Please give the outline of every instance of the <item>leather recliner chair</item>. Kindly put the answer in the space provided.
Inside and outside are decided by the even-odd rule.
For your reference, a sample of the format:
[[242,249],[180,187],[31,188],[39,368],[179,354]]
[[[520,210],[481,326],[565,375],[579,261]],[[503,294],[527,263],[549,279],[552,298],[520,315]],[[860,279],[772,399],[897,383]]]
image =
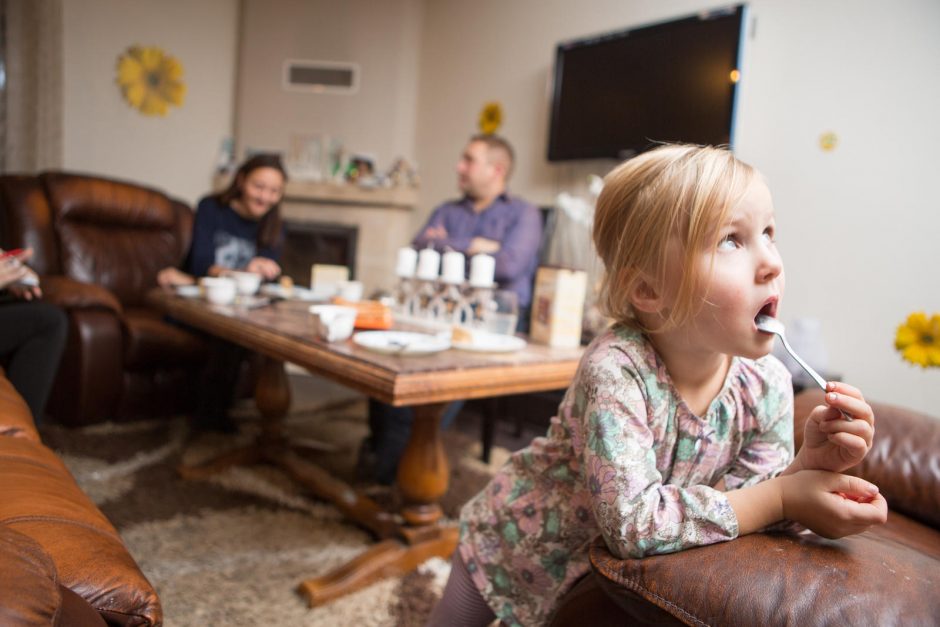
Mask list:
[[130,183],[93,176],[48,171],[37,175],[0,175],[0,248],[32,247],[35,253],[29,264],[39,273],[45,299],[66,309],[70,319],[69,338],[46,412],[58,422],[73,425],[171,415],[191,409],[195,401],[194,379],[205,360],[206,342],[183,328],[167,323],[160,312],[146,304],[146,293],[156,285],[156,275],[163,267],[180,265],[189,248],[193,216],[192,209],[156,190]]

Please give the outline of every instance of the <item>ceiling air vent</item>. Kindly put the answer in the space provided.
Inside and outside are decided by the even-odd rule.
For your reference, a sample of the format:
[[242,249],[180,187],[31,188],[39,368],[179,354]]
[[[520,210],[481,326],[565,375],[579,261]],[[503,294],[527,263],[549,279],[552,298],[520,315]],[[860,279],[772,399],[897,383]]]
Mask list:
[[332,94],[353,94],[358,91],[359,77],[359,65],[354,63],[289,59],[284,62],[283,86],[285,90]]

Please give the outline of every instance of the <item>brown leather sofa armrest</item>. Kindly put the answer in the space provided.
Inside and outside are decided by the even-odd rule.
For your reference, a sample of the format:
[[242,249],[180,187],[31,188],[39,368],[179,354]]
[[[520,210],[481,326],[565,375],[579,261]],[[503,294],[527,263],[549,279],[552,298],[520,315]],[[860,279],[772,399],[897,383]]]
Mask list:
[[[877,485],[891,508],[940,529],[940,419],[897,406],[869,401],[875,413],[875,435],[872,448],[862,463],[848,471]],[[823,404],[823,391],[814,389],[801,392],[795,399],[795,435],[797,444],[801,443],[805,418],[814,406]]]
[[77,484],[62,461],[49,449],[41,444],[17,438],[0,438],[0,525],[29,537],[39,545],[55,566],[58,582],[82,597],[111,623],[137,627],[153,627],[162,623],[162,609],[156,593],[128,551],[115,528]]
[[60,609],[61,599],[54,563],[35,540],[0,524],[0,625],[53,625]]
[[858,535],[831,541],[812,534],[758,533],[721,543],[671,554],[623,561],[613,556],[600,538],[590,548],[591,564],[603,590],[638,623],[682,623],[690,625],[862,625],[934,624],[940,613],[940,595],[936,594],[937,574],[940,563],[940,532],[893,513],[887,524]]
[[112,311],[118,316],[123,316],[123,307],[114,294],[107,289],[95,284],[80,282],[64,276],[55,275],[41,277],[41,284],[45,300],[66,309],[103,308]]

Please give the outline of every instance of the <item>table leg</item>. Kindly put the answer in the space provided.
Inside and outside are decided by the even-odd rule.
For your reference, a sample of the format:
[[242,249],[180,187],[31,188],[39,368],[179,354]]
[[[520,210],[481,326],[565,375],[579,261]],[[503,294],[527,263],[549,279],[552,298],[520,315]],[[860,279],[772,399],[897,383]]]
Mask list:
[[304,581],[298,588],[311,607],[323,604],[385,578],[406,574],[431,557],[448,558],[455,550],[458,539],[457,527],[439,525],[442,512],[437,500],[447,492],[449,478],[448,465],[442,442],[439,425],[447,403],[416,406],[410,438],[399,466],[397,478],[399,487],[405,502],[402,512],[406,524],[399,528],[399,539],[391,539],[378,543],[353,560],[323,576]]
[[291,397],[290,386],[284,362],[280,360],[265,356],[261,368],[255,390],[255,403],[262,417],[262,440],[273,441],[280,441],[283,437],[283,421],[290,409]]
[[434,523],[443,515],[437,502],[448,490],[449,472],[447,460],[444,450],[439,426],[447,403],[432,404],[415,406],[411,435],[398,467],[397,482],[405,502],[402,514],[409,525],[426,525]]
[[404,524],[380,508],[375,503],[296,454],[283,434],[283,419],[290,408],[290,389],[283,361],[265,357],[256,388],[255,401],[263,419],[261,437],[254,444],[223,455],[197,467],[180,468],[181,474],[188,478],[206,477],[235,464],[252,464],[264,461],[280,467],[316,495],[332,502],[350,519],[384,539],[347,564],[323,576],[302,582],[298,589],[311,606],[322,604],[388,577],[406,574],[431,557],[449,558],[457,545],[458,531],[455,527],[443,527],[438,524],[442,514],[438,501],[447,491],[449,478],[448,465],[442,442],[439,425],[447,403],[416,406],[411,435],[399,466],[397,479],[405,504],[401,513]]

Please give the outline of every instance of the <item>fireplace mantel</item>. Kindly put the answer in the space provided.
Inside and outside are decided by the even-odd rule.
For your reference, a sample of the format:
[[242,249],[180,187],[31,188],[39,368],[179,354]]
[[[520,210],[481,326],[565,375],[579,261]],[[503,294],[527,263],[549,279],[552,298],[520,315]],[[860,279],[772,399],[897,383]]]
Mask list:
[[380,188],[365,188],[354,185],[305,181],[289,181],[286,186],[285,193],[285,199],[331,204],[347,204],[380,208],[411,210],[417,202],[417,189],[410,187]]
[[[393,209],[413,209],[417,202],[418,192],[415,187],[405,186],[388,188],[380,187],[370,188],[349,184],[296,180],[289,180],[285,188],[284,199],[327,204],[344,204]],[[226,175],[219,175],[213,181],[214,189],[221,191],[229,184],[230,178]]]

